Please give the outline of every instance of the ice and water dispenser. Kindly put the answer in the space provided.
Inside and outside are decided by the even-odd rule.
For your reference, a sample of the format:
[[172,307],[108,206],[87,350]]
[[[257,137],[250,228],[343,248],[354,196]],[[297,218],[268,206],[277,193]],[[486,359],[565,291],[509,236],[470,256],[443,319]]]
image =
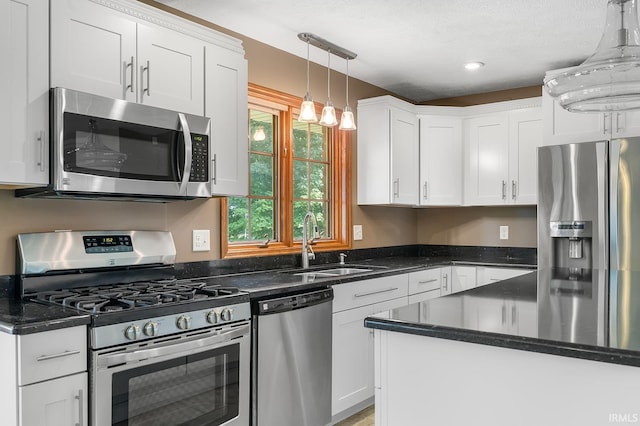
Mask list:
[[551,257],[551,266],[557,268],[570,268],[591,269],[593,266],[593,246],[592,221],[550,221]]

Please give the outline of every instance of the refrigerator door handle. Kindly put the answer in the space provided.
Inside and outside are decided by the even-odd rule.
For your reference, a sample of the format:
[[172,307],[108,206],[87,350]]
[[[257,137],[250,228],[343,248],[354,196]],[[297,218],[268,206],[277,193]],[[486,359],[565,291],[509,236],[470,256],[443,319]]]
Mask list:
[[609,244],[610,258],[609,265],[604,264],[603,268],[620,269],[621,265],[620,258],[620,237],[624,238],[624,235],[620,235],[618,222],[619,218],[619,198],[618,187],[620,176],[619,172],[621,140],[613,140],[610,142],[609,157],[609,200],[611,211],[609,226],[609,233],[610,237]]

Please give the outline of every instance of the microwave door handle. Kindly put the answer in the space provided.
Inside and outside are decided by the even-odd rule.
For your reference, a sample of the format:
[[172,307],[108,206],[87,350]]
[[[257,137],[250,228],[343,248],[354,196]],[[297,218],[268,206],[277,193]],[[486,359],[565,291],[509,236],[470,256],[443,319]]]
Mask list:
[[189,181],[191,171],[192,163],[192,142],[191,135],[186,117],[183,113],[178,113],[178,115],[184,139],[184,145],[185,149],[183,173],[179,189],[179,193],[186,196],[186,187]]

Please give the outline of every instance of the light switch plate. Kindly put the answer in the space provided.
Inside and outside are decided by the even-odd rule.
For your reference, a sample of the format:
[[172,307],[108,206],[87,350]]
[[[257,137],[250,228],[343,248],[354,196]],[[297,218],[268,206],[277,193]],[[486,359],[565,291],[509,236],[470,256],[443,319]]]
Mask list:
[[210,251],[210,230],[192,230],[192,249],[194,252],[203,251]]
[[508,240],[509,238],[509,226],[500,226],[499,229],[500,236],[500,240]]
[[362,240],[363,238],[363,232],[362,225],[353,225],[353,240]]

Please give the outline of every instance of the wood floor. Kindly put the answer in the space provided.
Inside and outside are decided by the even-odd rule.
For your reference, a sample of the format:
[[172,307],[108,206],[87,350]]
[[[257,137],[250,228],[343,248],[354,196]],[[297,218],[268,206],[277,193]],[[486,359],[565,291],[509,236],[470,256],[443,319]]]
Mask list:
[[373,426],[376,424],[374,423],[375,415],[374,406],[371,406],[360,412],[344,420],[335,426]]

